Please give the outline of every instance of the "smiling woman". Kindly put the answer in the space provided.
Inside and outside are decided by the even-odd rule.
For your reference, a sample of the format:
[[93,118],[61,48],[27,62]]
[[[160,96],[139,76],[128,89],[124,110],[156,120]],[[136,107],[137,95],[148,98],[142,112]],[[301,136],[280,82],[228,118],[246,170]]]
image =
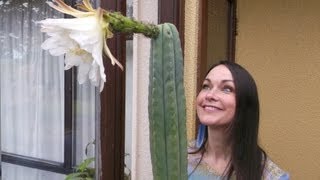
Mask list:
[[202,88],[197,97],[197,114],[201,124],[205,127],[203,131],[200,131],[196,144],[191,147],[188,158],[189,165],[188,168],[190,180],[221,179],[232,179],[243,180],[252,179],[256,180],[261,179],[271,180],[282,179],[282,180],[289,179],[289,175],[272,162],[258,143],[259,115],[259,104],[257,88],[252,76],[241,66],[231,61],[221,61],[220,63],[213,66],[208,72],[203,83]]
[[231,74],[227,67],[223,65],[219,65],[213,69],[207,74],[206,78],[203,83],[202,88],[200,92],[197,97],[197,108],[198,116],[202,124],[207,125],[211,127],[217,127],[222,126],[229,125],[232,120],[234,116],[236,103],[235,100],[235,95],[233,79]]

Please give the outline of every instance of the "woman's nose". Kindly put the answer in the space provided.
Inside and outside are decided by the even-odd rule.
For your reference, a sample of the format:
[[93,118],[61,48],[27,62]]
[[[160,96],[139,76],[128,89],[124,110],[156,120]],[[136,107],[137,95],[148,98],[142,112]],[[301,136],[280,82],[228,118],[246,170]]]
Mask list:
[[218,101],[219,100],[219,96],[215,89],[211,89],[211,90],[207,92],[205,98],[210,101]]

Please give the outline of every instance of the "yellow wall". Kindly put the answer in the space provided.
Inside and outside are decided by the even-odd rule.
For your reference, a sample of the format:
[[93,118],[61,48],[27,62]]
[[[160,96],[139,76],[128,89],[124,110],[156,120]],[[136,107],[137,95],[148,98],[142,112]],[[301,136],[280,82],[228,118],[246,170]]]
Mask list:
[[194,135],[195,129],[194,125],[195,121],[195,105],[197,77],[197,61],[198,55],[197,57],[198,41],[198,33],[199,21],[198,23],[199,15],[199,2],[192,0],[185,0],[185,31],[184,62],[184,79],[186,99],[187,113],[187,124],[188,128],[187,132],[189,141]]
[[270,156],[283,168],[289,171],[293,179],[320,180],[320,174],[320,66],[320,1],[316,0],[263,0],[259,1],[253,0],[238,1],[238,32],[236,48],[236,54],[237,62],[246,67],[253,75],[256,80],[259,89],[261,106],[261,124],[260,129],[262,145]]

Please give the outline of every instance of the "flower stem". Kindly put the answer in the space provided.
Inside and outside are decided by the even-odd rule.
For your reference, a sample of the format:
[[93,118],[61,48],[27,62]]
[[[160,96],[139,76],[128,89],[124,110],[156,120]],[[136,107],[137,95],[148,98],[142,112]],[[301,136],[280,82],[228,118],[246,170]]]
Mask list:
[[137,21],[132,18],[127,17],[117,12],[108,12],[104,14],[104,18],[107,18],[109,22],[113,32],[118,32],[130,34],[136,33],[140,33],[147,37],[152,38],[157,38],[158,34],[159,34],[159,30],[157,26],[153,24],[144,23],[139,21]]

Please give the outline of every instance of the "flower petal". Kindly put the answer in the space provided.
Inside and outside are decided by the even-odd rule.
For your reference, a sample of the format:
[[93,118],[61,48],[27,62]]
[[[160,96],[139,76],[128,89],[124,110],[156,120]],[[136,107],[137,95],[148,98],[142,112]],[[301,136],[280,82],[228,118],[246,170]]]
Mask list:
[[90,80],[93,85],[98,86],[100,85],[100,80],[99,67],[94,61],[91,66],[91,68],[89,72],[89,78]]
[[55,5],[55,4],[51,2],[47,2],[48,5],[53,8],[63,13],[71,15],[75,17],[83,17],[90,16],[94,15],[94,12],[90,11],[92,12],[86,12],[80,11],[71,7],[71,6],[66,5],[63,1],[59,0],[55,0],[53,1],[57,3],[57,5]]
[[70,30],[87,31],[94,30],[96,27],[96,21],[95,16],[91,16],[87,17],[80,18],[66,19],[47,19],[37,22],[38,23],[47,28],[53,27],[56,28],[61,28]]
[[103,49],[106,55],[110,58],[112,65],[116,64],[121,68],[119,69],[123,70],[123,66],[122,65],[112,54],[106,43],[105,41]]
[[[98,41],[102,41],[101,35],[100,37],[98,31],[90,31],[86,32],[82,31],[72,31],[69,36],[72,39],[80,45],[80,47],[84,49],[89,52],[92,52],[92,46],[97,43],[101,43]],[[101,50],[102,52],[102,49]]]
[[73,53],[69,52],[67,54],[66,52],[65,61],[65,70],[67,70],[73,67],[74,66],[79,66],[82,62],[82,57]]
[[83,63],[79,65],[78,70],[78,74],[77,79],[78,77],[78,83],[81,84],[82,84],[87,81],[88,77],[88,74],[91,67],[91,64],[89,63]]

